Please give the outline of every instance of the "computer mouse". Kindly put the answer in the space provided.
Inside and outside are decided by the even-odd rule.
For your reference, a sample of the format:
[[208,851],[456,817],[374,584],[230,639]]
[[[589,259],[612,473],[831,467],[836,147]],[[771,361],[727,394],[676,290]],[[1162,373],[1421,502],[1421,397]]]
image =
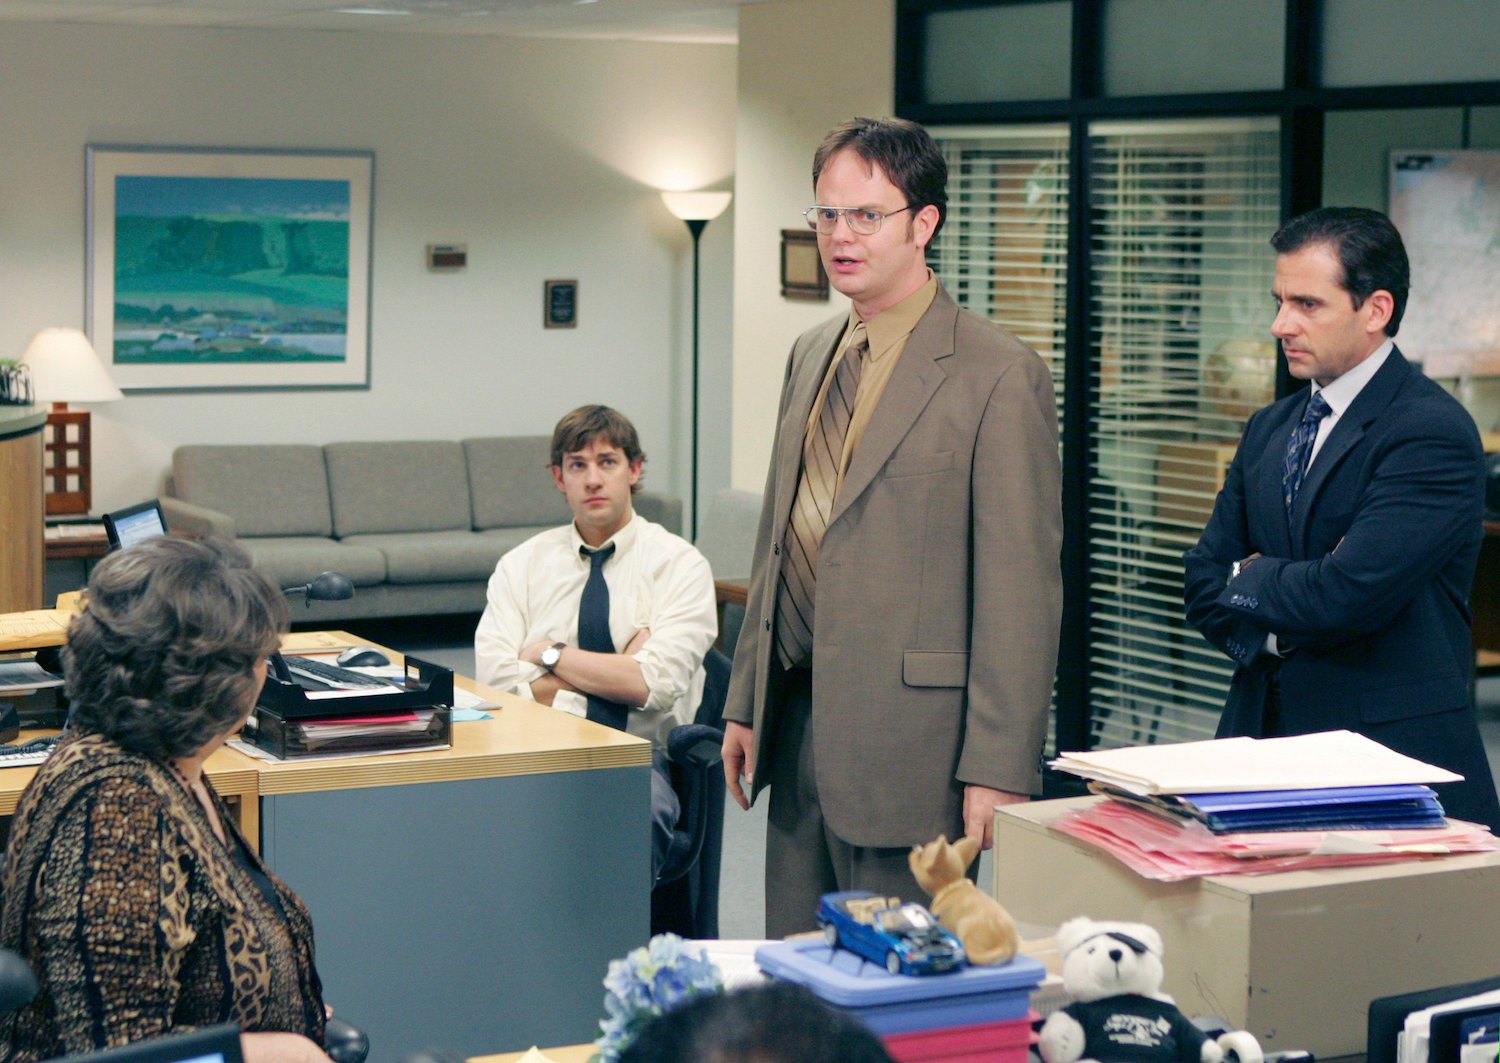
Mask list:
[[372,647],[351,647],[337,656],[336,663],[342,667],[379,667],[389,665],[390,660],[384,653]]

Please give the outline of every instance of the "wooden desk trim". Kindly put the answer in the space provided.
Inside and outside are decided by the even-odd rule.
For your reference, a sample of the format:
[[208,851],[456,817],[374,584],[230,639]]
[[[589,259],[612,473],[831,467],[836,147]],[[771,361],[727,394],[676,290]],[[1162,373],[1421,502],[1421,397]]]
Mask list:
[[[220,750],[213,754],[205,764],[205,774],[218,793],[225,799],[234,815],[236,824],[252,846],[258,848],[260,824],[258,773],[253,762],[230,750]],[[38,765],[0,768],[0,818],[14,815],[22,794],[37,773]],[[29,730],[23,733],[21,740],[56,732]]]

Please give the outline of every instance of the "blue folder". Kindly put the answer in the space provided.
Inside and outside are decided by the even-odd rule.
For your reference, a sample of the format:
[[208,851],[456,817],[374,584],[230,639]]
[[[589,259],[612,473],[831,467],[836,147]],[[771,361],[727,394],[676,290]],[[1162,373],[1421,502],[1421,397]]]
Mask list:
[[1444,812],[1432,788],[1416,784],[1380,786],[1178,795],[1173,799],[1187,815],[1200,820],[1216,833],[1279,830],[1389,829],[1438,828],[1445,824]]

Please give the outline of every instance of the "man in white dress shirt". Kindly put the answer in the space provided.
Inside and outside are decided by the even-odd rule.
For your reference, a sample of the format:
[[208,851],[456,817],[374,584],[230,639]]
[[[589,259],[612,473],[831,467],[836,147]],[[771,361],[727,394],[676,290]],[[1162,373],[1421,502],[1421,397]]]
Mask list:
[[715,593],[709,564],[689,542],[634,513],[632,495],[638,490],[645,458],[630,420],[606,406],[588,404],[565,415],[553,431],[550,472],[575,517],[570,524],[538,534],[504,555],[491,578],[475,640],[478,680],[545,705],[624,730],[654,742],[652,789],[653,880],[660,871],[679,812],[662,751],[671,727],[691,721],[703,691],[703,660],[716,635]]

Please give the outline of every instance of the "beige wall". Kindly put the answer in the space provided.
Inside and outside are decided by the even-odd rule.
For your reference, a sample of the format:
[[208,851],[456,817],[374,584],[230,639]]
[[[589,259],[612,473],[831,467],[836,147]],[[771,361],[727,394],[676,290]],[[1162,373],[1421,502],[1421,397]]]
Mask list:
[[[733,46],[248,30],[29,24],[10,22],[0,34],[0,355],[16,357],[41,326],[84,324],[84,156],[88,143],[370,149],[375,152],[372,387],[357,391],[128,394],[125,400],[95,407],[95,508],[114,508],[156,495],[174,447],[182,443],[414,438],[549,432],[561,412],[586,401],[608,401],[636,420],[649,456],[647,484],[686,494],[692,244],[685,226],[664,209],[658,188],[731,187],[734,164],[735,50]],[[703,236],[703,482],[710,491],[727,479],[732,210]],[[580,325],[574,330],[542,329],[543,281],[568,277],[580,283]],[[471,265],[461,274],[430,273],[424,265],[426,243],[466,242]]]
[[811,160],[815,148],[829,128],[854,115],[889,115],[894,109],[894,0],[797,0],[793,2],[754,4],[740,8],[738,116],[736,135],[735,269],[733,395],[732,486],[757,491],[763,489],[786,358],[791,344],[800,332],[835,313],[847,313],[848,301],[834,292],[827,303],[784,299],[779,292],[779,231],[805,225],[800,212],[811,203]]

